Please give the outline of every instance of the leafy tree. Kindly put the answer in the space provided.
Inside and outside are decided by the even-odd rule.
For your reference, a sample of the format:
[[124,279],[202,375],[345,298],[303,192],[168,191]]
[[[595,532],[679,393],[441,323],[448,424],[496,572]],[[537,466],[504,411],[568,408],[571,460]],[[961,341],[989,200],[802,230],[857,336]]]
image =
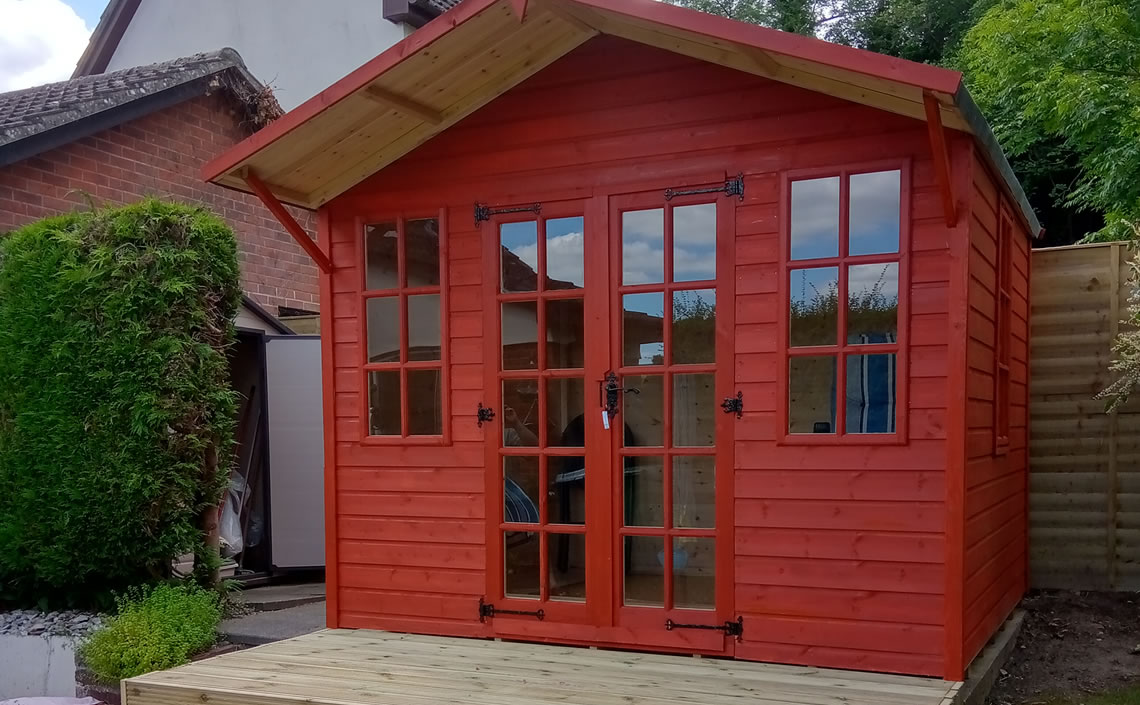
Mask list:
[[815,34],[820,27],[831,19],[830,10],[832,3],[822,0],[668,0],[674,4],[729,18],[807,35]]
[[[1124,325],[1113,342],[1114,357],[1108,369],[1116,375],[1116,379],[1099,394],[1098,398],[1108,400],[1107,410],[1112,411],[1125,404],[1140,385],[1140,251],[1133,256],[1129,264],[1131,272],[1129,282],[1132,291],[1123,321]],[[1140,225],[1131,224],[1133,238],[1140,241]]]
[[235,235],[223,222],[199,209],[150,200],[134,205],[91,213],[75,213],[34,223],[0,239],[0,601],[88,604],[126,586],[167,576],[174,556],[193,551],[200,560],[212,554],[204,544],[226,476],[224,459],[231,457],[236,398],[229,386],[225,350],[234,340],[233,318],[241,301]]
[[940,64],[956,49],[963,35],[985,11],[999,0],[845,0],[836,14],[834,23],[827,28],[826,37],[830,40],[917,62]]
[[999,0],[670,0],[676,4],[706,12],[800,34],[824,37],[832,41],[921,62],[938,63],[956,46],[961,36],[981,14]]
[[965,36],[956,62],[968,74],[971,90],[1039,207],[1044,199],[1053,210],[1072,209],[1084,214],[1106,213],[1106,226],[1092,239],[1124,239],[1134,236],[1130,224],[1140,219],[1140,4],[1130,0],[1007,0],[985,14]]

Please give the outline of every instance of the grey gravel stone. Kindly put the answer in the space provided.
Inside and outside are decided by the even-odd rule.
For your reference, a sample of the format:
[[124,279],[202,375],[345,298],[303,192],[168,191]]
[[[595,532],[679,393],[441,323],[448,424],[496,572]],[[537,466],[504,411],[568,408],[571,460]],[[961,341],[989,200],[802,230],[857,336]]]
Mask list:
[[97,614],[74,610],[43,612],[36,610],[13,610],[9,611],[0,611],[0,634],[9,635],[34,635],[73,636],[80,637],[85,636],[102,625],[103,618]]

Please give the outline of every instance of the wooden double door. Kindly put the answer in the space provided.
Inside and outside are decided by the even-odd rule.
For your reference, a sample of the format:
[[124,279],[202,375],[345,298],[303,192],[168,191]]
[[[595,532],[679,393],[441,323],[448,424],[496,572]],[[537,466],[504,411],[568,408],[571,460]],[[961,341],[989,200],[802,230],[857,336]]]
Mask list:
[[544,640],[730,654],[735,640],[732,606],[732,424],[737,417],[725,400],[732,399],[731,272],[734,202],[720,193],[675,196],[660,190],[540,204],[492,215],[483,223],[486,327],[487,404],[494,413],[487,431],[488,588],[482,615],[500,635]]

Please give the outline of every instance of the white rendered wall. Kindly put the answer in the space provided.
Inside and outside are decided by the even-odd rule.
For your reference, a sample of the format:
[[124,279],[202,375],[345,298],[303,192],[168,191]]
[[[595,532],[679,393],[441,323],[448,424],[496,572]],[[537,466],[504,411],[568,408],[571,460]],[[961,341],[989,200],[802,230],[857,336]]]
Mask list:
[[142,0],[107,67],[107,72],[230,47],[237,50],[256,79],[272,86],[283,109],[291,110],[404,37],[409,28],[383,19],[381,0]]

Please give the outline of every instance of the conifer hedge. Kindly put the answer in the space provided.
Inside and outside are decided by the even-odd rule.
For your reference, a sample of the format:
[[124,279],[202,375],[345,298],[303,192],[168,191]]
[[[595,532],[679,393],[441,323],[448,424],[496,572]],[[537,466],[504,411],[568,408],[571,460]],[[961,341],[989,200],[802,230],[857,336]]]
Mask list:
[[232,448],[236,398],[229,385],[225,350],[234,340],[233,318],[241,301],[235,235],[221,220],[198,208],[149,200],[131,206],[50,218],[0,237],[0,603],[92,604],[114,591],[169,574],[171,558],[204,545],[197,518],[221,493]]

